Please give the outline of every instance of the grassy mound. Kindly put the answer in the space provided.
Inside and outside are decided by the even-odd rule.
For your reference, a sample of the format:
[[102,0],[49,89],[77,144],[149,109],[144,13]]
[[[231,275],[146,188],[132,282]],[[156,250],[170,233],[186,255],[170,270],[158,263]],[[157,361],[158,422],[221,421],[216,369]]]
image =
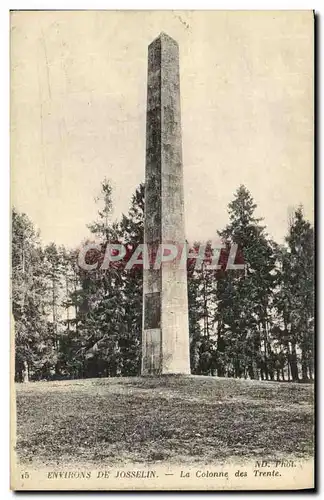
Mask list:
[[313,385],[303,384],[266,382],[208,377],[175,377],[156,378],[120,378],[17,384],[17,452],[21,462],[31,465],[70,465],[74,463],[96,466],[130,463],[174,462],[186,464],[195,463],[218,463],[256,458],[307,458],[313,454]]

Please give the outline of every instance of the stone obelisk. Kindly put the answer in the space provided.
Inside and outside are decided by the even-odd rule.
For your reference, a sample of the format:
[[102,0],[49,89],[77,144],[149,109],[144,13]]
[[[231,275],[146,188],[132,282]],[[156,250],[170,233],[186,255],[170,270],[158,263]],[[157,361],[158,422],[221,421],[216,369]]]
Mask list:
[[179,64],[179,50],[177,42],[163,32],[149,45],[148,52],[147,115],[146,132],[146,165],[145,188],[144,242],[149,250],[151,267],[143,271],[142,375],[162,374],[190,374],[187,279],[185,266],[180,266],[178,257],[171,262],[162,262],[161,267],[155,270],[153,263],[159,245],[172,243],[179,249],[179,253],[185,242],[182,149],[180,99]]

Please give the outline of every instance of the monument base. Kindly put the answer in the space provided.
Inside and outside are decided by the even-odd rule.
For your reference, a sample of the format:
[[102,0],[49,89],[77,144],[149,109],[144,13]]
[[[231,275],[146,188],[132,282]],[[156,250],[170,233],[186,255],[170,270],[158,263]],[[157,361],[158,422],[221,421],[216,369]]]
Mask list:
[[[143,352],[141,374],[154,376],[159,375],[190,375],[191,373],[186,350],[182,344],[168,346],[166,341],[163,346],[163,342],[161,329],[149,329],[143,331],[142,346]],[[182,334],[179,338],[183,338]]]

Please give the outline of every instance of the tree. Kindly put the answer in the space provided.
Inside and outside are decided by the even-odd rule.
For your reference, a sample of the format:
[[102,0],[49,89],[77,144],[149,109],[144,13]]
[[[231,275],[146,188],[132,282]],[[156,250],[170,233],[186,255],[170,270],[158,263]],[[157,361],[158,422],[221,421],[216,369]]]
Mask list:
[[100,205],[98,209],[98,219],[94,221],[88,225],[89,230],[90,228],[91,233],[101,238],[105,242],[110,241],[112,235],[112,231],[111,218],[113,210],[112,193],[112,188],[111,183],[106,177],[101,184],[101,188],[99,196],[95,197],[95,202]]
[[[143,267],[140,265],[134,265],[131,270],[121,269],[122,277],[122,295],[125,313],[123,320],[126,327],[124,335],[119,335],[119,343],[122,359],[122,375],[138,375],[140,371],[141,347],[142,317],[143,283]],[[127,215],[122,214],[119,230],[120,242],[128,248],[130,253],[140,244],[144,243],[144,198],[145,188],[143,183],[141,183],[132,197],[130,209]]]
[[20,213],[13,207],[12,214],[12,290],[12,311],[15,327],[15,377],[17,381],[28,381],[30,377],[37,378],[42,378],[55,362],[55,354],[47,328],[46,303],[45,299],[46,293],[46,279],[43,271],[44,267],[44,254],[40,246],[38,234],[26,214]]
[[[218,272],[210,267],[211,261],[211,241],[204,244],[204,258],[201,263],[194,258],[189,258],[187,264],[188,299],[189,317],[190,352],[191,368],[192,372],[198,374],[214,374],[216,369],[217,359],[216,361],[217,353],[215,335],[215,310],[216,306],[215,295],[215,291],[217,276]],[[198,255],[202,250],[202,244],[196,241],[188,253]]]
[[92,259],[99,264],[95,270],[89,271],[79,268],[78,273],[79,289],[70,295],[76,308],[76,316],[75,320],[78,334],[78,341],[74,347],[75,351],[75,357],[83,374],[87,376],[115,376],[120,373],[120,352],[118,344],[118,337],[125,328],[122,319],[125,313],[122,302],[122,282],[120,272],[113,266],[101,267],[108,245],[116,240],[118,236],[118,223],[111,221],[112,210],[111,187],[108,180],[104,180],[101,185],[101,194],[96,200],[99,205],[97,220],[88,225],[100,248],[98,252],[90,252],[86,259]]
[[[204,302],[200,292],[204,289],[202,269],[196,269],[195,265],[196,263],[195,259],[189,259],[187,262],[187,275],[188,297],[189,328],[190,346],[190,359],[191,373],[196,374],[200,374],[200,359],[201,353],[200,351],[202,343],[202,329],[201,324],[204,313],[202,305]],[[200,246],[200,242],[195,242],[190,252],[197,252]]]
[[47,286],[46,301],[48,318],[47,319],[47,325],[48,331],[52,339],[53,347],[56,354],[55,372],[56,376],[60,377],[60,359],[61,343],[64,332],[64,326],[63,315],[64,309],[63,305],[66,294],[66,279],[65,275],[66,267],[66,251],[64,247],[59,247],[53,242],[44,248],[44,266],[43,270]]
[[[140,374],[143,285],[143,267],[139,264],[128,270],[125,265],[135,249],[144,239],[144,184],[138,187],[132,197],[128,214],[123,214],[119,222],[112,220],[112,190],[109,181],[104,180],[98,198],[98,218],[88,226],[99,248],[88,251],[86,258],[87,263],[97,263],[96,269],[89,271],[78,266],[78,249],[70,250],[52,243],[42,248],[36,229],[27,216],[13,209],[12,220],[12,311],[15,328],[15,377],[17,381],[57,378],[69,378],[136,375]],[[240,186],[228,208],[229,222],[223,230],[218,232],[224,247],[220,255],[220,270],[211,269],[211,242],[206,243],[204,265],[196,267],[196,258],[188,259],[187,267],[191,372],[197,374],[256,378],[276,380],[308,380],[313,378],[314,339],[314,230],[299,207],[291,217],[289,229],[284,245],[276,245],[266,233],[260,219],[255,216],[256,205],[250,193],[244,186]],[[103,260],[113,251],[109,245],[120,242],[126,249],[126,256],[119,262]],[[242,270],[227,269],[229,256],[237,246],[235,264],[245,263]],[[196,242],[189,252],[199,252],[200,243]]]
[[291,220],[285,246],[281,246],[279,256],[280,270],[278,277],[278,289],[276,294],[275,303],[279,320],[277,328],[277,337],[285,349],[289,364],[291,377],[295,381],[299,381],[299,369],[298,350],[300,353],[300,357],[303,381],[313,377],[314,341],[314,232],[309,222],[304,219],[302,207],[299,207],[294,213]]
[[275,280],[275,245],[267,236],[264,226],[260,225],[261,219],[254,216],[256,205],[250,193],[244,186],[240,186],[228,208],[230,222],[223,231],[219,232],[225,246],[230,247],[236,244],[244,259],[244,270],[228,270],[219,278],[216,293],[218,305],[216,316],[218,327],[218,336],[222,341],[222,351],[225,350],[226,362],[231,364],[234,376],[239,377],[248,375],[252,378],[257,378],[259,371],[262,378],[273,378],[272,355],[270,335],[272,296]]

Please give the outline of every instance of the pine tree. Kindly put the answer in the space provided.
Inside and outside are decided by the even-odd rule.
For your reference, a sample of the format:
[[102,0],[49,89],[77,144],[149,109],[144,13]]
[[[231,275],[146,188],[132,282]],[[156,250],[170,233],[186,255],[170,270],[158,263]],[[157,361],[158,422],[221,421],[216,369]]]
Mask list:
[[47,292],[46,297],[48,318],[47,321],[47,327],[52,339],[54,351],[56,355],[55,372],[56,377],[60,377],[60,352],[62,336],[64,335],[64,324],[63,320],[64,310],[63,304],[66,292],[65,285],[65,251],[64,247],[58,247],[55,243],[51,243],[44,248],[44,270],[47,286]]
[[[74,356],[77,361],[83,376],[115,376],[120,373],[120,354],[118,344],[118,337],[125,328],[123,322],[124,311],[121,298],[122,282],[120,274],[113,266],[102,268],[107,246],[116,240],[118,233],[118,224],[111,220],[112,210],[112,191],[109,181],[104,180],[101,185],[101,194],[96,200],[99,205],[97,220],[88,226],[95,237],[100,248],[99,252],[90,252],[90,256],[98,265],[95,270],[90,271],[79,268],[78,273],[79,289],[73,292],[71,296],[77,312],[75,320],[78,340],[74,347],[76,351]],[[88,254],[85,259],[89,260]]]
[[256,218],[254,214],[256,206],[250,193],[244,186],[240,186],[228,208],[230,221],[224,230],[218,233],[226,246],[236,245],[244,258],[244,271],[227,270],[218,281],[217,292],[218,309],[216,315],[218,326],[218,335],[222,340],[223,357],[229,365],[229,373],[237,377],[246,376],[257,378],[260,374],[262,378],[273,378],[273,360],[270,335],[271,325],[271,304],[275,270],[275,246],[266,235],[264,226],[260,225],[262,219]]
[[[126,327],[124,336],[119,335],[119,343],[122,359],[122,375],[138,375],[140,371],[141,347],[142,315],[143,285],[143,267],[138,265],[129,270],[122,269],[122,294],[125,312],[125,316],[123,320]],[[120,242],[126,246],[129,250],[129,256],[136,247],[144,242],[144,183],[139,185],[132,197],[131,206],[127,215],[123,214],[119,228]]]
[[12,274],[11,278],[12,310],[15,328],[15,377],[17,381],[27,381],[31,378],[36,379],[48,376],[48,371],[55,365],[55,355],[47,327],[46,298],[46,279],[44,273],[44,257],[39,240],[39,236],[27,215],[19,212],[13,207],[12,216]]
[[216,371],[217,359],[217,353],[215,331],[215,292],[217,273],[215,269],[210,268],[212,258],[211,253],[211,240],[202,245],[200,242],[195,242],[188,253],[198,255],[204,247],[204,258],[201,263],[194,258],[188,259],[187,266],[188,297],[189,317],[190,352],[191,366],[192,373],[208,375],[214,375]]
[[286,240],[286,246],[281,248],[280,257],[280,263],[279,284],[275,302],[282,327],[278,326],[277,336],[285,347],[291,376],[294,381],[299,381],[299,352],[301,365],[302,379],[306,380],[313,377],[314,341],[314,232],[309,222],[304,219],[302,208],[300,206],[294,213]]
[[[189,331],[190,345],[190,359],[191,373],[196,374],[200,374],[201,365],[200,360],[203,334],[201,325],[203,320],[204,313],[202,305],[204,302],[200,292],[204,289],[203,280],[203,276],[202,269],[195,268],[195,259],[189,259],[187,262],[187,274],[188,296]],[[191,247],[190,253],[198,252],[200,246],[200,242],[195,242],[192,249]]]
[[60,376],[67,378],[77,378],[81,376],[83,369],[82,361],[74,355],[80,348],[80,339],[78,331],[78,314],[80,303],[80,293],[81,289],[79,268],[77,264],[78,258],[78,254],[77,250],[68,250],[62,247],[62,258],[63,278],[62,287],[63,295],[61,304],[62,306],[62,333],[60,339],[59,358]]

